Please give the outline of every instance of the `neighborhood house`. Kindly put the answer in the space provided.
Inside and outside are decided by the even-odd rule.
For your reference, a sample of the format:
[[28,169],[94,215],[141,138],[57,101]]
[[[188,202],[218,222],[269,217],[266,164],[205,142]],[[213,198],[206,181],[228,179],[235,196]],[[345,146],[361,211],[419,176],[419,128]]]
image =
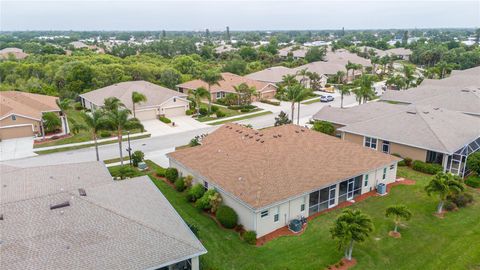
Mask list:
[[130,81],[116,84],[85,93],[80,95],[82,105],[88,109],[94,110],[103,106],[105,98],[114,97],[119,99],[128,109],[133,110],[132,93],[137,92],[142,94],[146,97],[146,101],[135,105],[135,111],[136,117],[140,120],[147,120],[158,119],[159,116],[171,117],[178,116],[184,116],[189,108],[189,101],[186,99],[187,95],[146,81]]
[[193,175],[194,182],[201,183],[207,189],[215,188],[221,195],[225,204],[233,208],[238,215],[239,221],[246,230],[254,230],[261,237],[289,224],[292,220],[310,216],[346,201],[354,201],[357,196],[376,189],[379,184],[389,184],[396,180],[397,163],[399,158],[369,149],[334,137],[294,125],[287,125],[261,130],[257,130],[234,124],[226,124],[210,134],[202,141],[202,145],[184,149],[168,154],[171,167],[177,168],[182,175]]

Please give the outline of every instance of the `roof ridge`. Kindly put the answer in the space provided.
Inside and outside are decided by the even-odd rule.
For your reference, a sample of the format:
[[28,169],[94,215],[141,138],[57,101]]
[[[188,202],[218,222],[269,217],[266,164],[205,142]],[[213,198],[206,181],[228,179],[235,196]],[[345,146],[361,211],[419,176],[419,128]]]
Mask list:
[[448,153],[448,148],[443,141],[437,134],[435,130],[431,127],[429,121],[428,121],[424,118],[423,111],[419,110],[420,109],[419,107],[415,105],[415,109],[420,116],[421,120],[425,122],[428,129],[430,130],[440,143],[443,147],[445,151],[446,149]]
[[[167,237],[175,240],[181,243],[191,247],[199,251],[202,251],[206,249],[203,249],[203,250],[188,243],[181,239],[179,239],[171,235],[161,231],[146,224],[136,219],[129,217],[126,215],[119,213],[113,209],[109,208],[98,203],[93,200],[90,200],[88,197],[82,198],[82,196],[78,196],[77,194],[70,191],[65,192],[68,193],[77,198],[90,203],[90,204],[94,205],[121,217],[131,221],[151,230],[166,236]],[[150,182],[150,179],[146,176],[141,176],[143,177],[138,177],[130,179],[130,180],[137,179],[141,179],[146,177]],[[110,185],[115,185],[115,181],[110,183],[101,185],[101,186]],[[165,199],[173,210],[176,211],[166,198]],[[183,223],[187,226],[185,222],[181,219]],[[159,192],[164,196],[161,192],[160,190]],[[198,239],[196,241],[200,242]]]

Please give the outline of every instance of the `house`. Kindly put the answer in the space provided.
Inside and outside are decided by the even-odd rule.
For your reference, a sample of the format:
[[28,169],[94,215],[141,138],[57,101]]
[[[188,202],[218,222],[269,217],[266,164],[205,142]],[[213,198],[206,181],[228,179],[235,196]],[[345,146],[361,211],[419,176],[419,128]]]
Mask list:
[[321,120],[333,123],[343,140],[349,141],[379,151],[390,154],[395,153],[405,157],[430,163],[437,163],[443,166],[444,170],[462,176],[466,173],[466,159],[472,153],[480,150],[480,117],[474,116],[451,110],[427,105],[416,105],[394,104],[383,102],[373,102],[346,109],[327,107],[323,108],[313,116],[313,120]]
[[58,166],[50,166],[22,168],[1,165],[0,192],[1,196],[0,207],[0,249],[2,269],[156,269],[186,269],[199,270],[199,257],[207,251],[163,195],[147,176],[138,177],[123,181],[114,181],[103,163],[98,161]]
[[[222,79],[217,84],[211,85],[210,91],[211,93],[211,100],[215,101],[218,99],[223,98],[229,93],[236,94],[235,87],[243,83],[255,88],[258,94],[258,97],[252,97],[252,100],[261,99],[269,99],[274,98],[277,89],[275,85],[271,83],[259,81],[245,77],[237,75],[232,73],[225,72],[221,73]],[[188,93],[202,87],[208,90],[208,84],[200,79],[190,81],[177,85],[179,92],[184,93]]]
[[214,49],[216,54],[221,54],[238,50],[238,48],[236,48],[229,44],[224,44],[219,46]]
[[83,42],[81,41],[74,41],[68,44],[72,45],[74,49],[78,49],[89,48],[89,46]]
[[301,46],[295,45],[297,46],[289,46],[278,50],[278,55],[283,58],[286,58],[290,56],[291,55],[294,59],[298,59],[305,58],[307,51],[308,53],[308,48]]
[[[59,117],[64,116],[56,103],[58,98],[50,96],[16,91],[0,91],[0,140],[24,137],[40,136],[45,135],[44,132],[42,121],[43,114],[47,112],[55,112]],[[68,127],[62,126],[63,130],[68,129]],[[63,124],[68,121],[62,121]]]
[[16,48],[5,48],[1,50],[0,51],[0,60],[3,59],[9,59],[9,57],[13,57],[15,59],[24,59],[29,55],[26,53],[24,53],[22,49]]
[[386,184],[395,182],[398,158],[365,148],[359,145],[295,125],[287,125],[260,130],[256,130],[235,124],[226,124],[210,134],[202,141],[202,145],[183,149],[167,154],[171,167],[177,168],[182,175],[192,175],[195,183],[200,183],[208,189],[214,188],[221,194],[224,203],[234,209],[238,215],[239,221],[246,230],[254,230],[261,237],[287,225],[292,220],[301,217],[307,217],[335,206],[345,201],[351,201],[361,194],[374,190],[380,182]]
[[80,95],[82,105],[88,109],[94,110],[99,107],[102,107],[106,98],[115,97],[119,99],[128,109],[133,110],[132,93],[138,92],[144,95],[148,100],[135,105],[135,115],[140,120],[149,120],[156,119],[160,116],[172,117],[177,116],[184,116],[189,107],[189,101],[186,99],[188,95],[145,81],[129,81],[112,85],[85,93]]
[[281,66],[276,66],[274,67],[266,68],[266,69],[246,75],[245,77],[250,79],[259,81],[267,83],[276,84],[282,82],[284,76],[289,75],[296,75],[297,71],[293,69],[287,67]]
[[375,55],[380,57],[389,56],[395,56],[401,59],[405,60],[409,60],[409,58],[413,52],[412,51],[412,50],[400,47],[398,48],[394,48],[386,50],[381,50],[373,47],[363,46],[359,47],[359,48],[364,55],[368,54],[371,50],[375,53]]
[[456,71],[452,71],[451,75],[446,78],[438,80],[430,79],[425,79],[420,86],[403,91],[389,90],[385,91],[381,98],[382,101],[388,101],[397,103],[401,103],[423,105],[430,105],[434,107],[438,107],[461,112],[473,115],[480,116],[480,67],[476,67],[469,69]]

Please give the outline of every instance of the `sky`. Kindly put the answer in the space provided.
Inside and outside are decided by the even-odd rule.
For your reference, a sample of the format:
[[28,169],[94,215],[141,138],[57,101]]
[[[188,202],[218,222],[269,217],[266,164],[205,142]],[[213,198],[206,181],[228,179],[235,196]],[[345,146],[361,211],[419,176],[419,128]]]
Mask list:
[[34,0],[0,0],[0,31],[29,30],[121,30],[125,31],[142,30],[203,30],[207,28],[211,31],[222,30],[227,26],[232,30],[309,30],[336,29],[357,29],[454,28],[466,27],[471,28],[480,26],[480,0],[470,1],[407,0],[402,1],[386,0],[367,1],[363,0],[333,1],[312,0],[308,1],[238,0],[209,1],[195,0],[185,0],[115,1],[99,0],[95,1],[61,0],[54,1]]

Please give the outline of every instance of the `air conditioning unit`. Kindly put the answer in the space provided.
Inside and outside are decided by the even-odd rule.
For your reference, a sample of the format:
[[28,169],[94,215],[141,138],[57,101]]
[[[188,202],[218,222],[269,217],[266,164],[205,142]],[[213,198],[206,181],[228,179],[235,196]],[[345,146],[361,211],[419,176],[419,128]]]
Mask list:
[[377,185],[377,193],[381,195],[385,195],[387,192],[386,188],[386,184],[382,183],[381,183]]

